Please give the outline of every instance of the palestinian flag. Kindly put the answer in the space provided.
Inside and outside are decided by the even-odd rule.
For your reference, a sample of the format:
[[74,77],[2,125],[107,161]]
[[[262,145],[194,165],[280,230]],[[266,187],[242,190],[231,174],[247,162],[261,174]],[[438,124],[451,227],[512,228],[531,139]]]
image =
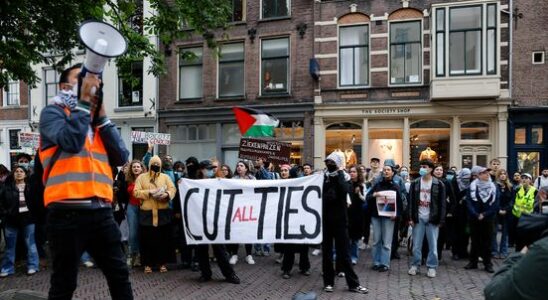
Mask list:
[[241,134],[246,137],[274,137],[274,130],[279,124],[279,120],[269,114],[255,109],[244,107],[233,107],[237,123],[238,123]]

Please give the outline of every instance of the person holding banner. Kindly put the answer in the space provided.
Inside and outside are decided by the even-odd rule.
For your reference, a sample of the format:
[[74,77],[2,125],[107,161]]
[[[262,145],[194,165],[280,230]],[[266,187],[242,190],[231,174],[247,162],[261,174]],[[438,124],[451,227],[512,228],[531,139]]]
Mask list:
[[[211,246],[218,265],[227,282],[235,284],[240,284],[240,280],[228,260],[226,250],[223,244],[212,244]],[[209,259],[209,244],[201,244],[196,247],[196,252],[201,273],[200,281],[205,282],[210,281],[212,276],[212,272]],[[209,160],[200,161],[197,179],[215,178],[215,171],[212,164]]]
[[159,266],[159,271],[163,273],[167,272],[166,264],[171,256],[170,240],[172,232],[171,224],[172,218],[172,212],[169,206],[169,201],[175,197],[176,189],[170,177],[161,172],[162,160],[156,155],[150,158],[149,171],[140,175],[136,181],[133,193],[135,197],[141,200],[140,204],[139,221],[141,262],[144,267],[145,274],[152,273],[152,266]]
[[[256,180],[256,178],[251,174],[249,164],[244,161],[238,161],[236,168],[236,172],[233,177],[233,179]],[[237,251],[238,253],[239,244],[232,244],[227,247],[229,252],[231,255],[230,261],[229,259],[230,264],[234,265],[238,262],[238,258]],[[245,248],[246,254],[245,261],[251,265],[255,264],[252,254],[252,244],[245,244]]]
[[333,245],[333,240],[335,240],[335,245],[337,264],[345,274],[346,281],[350,291],[363,294],[368,293],[368,289],[360,285],[358,275],[354,272],[351,262],[349,250],[349,241],[347,225],[347,207],[348,185],[344,171],[340,170],[343,162],[341,157],[334,153],[332,153],[326,158],[325,163],[327,170],[324,177],[322,201],[323,221],[322,265],[324,286],[324,292],[334,292],[334,285],[335,271],[333,267],[333,259],[332,255]]
[[402,207],[402,199],[400,189],[400,185],[393,180],[396,168],[392,165],[384,165],[382,172],[382,180],[376,183],[368,194],[368,206],[372,217],[371,220],[373,227],[373,238],[374,236],[372,251],[373,261],[373,265],[372,269],[381,272],[387,272],[390,268],[390,259],[393,235],[396,218],[401,215]]

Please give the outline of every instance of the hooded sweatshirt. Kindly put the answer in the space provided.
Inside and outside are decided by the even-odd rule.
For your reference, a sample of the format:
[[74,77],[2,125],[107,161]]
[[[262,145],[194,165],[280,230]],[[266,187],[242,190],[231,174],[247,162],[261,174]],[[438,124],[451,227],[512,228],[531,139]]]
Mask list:
[[[156,227],[165,220],[159,220],[159,211],[165,211],[169,210],[169,200],[173,199],[176,193],[176,189],[172,181],[169,176],[161,172],[161,167],[162,163],[160,158],[158,156],[154,156],[150,159],[149,166],[149,171],[140,175],[137,179],[135,184],[134,193],[134,197],[141,199],[141,204],[140,208],[142,213],[152,213],[152,226]],[[161,200],[155,200],[151,192],[158,189],[162,189],[163,191],[168,193],[169,197]],[[155,163],[160,166],[160,172],[153,172],[150,167]]]

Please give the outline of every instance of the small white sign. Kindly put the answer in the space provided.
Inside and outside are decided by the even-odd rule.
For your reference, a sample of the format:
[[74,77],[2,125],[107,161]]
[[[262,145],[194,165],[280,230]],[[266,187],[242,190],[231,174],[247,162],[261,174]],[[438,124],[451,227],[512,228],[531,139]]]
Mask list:
[[137,144],[145,144],[152,143],[150,144],[169,145],[170,143],[171,136],[170,134],[160,133],[146,132],[136,131],[132,131],[131,134],[131,139],[132,143]]

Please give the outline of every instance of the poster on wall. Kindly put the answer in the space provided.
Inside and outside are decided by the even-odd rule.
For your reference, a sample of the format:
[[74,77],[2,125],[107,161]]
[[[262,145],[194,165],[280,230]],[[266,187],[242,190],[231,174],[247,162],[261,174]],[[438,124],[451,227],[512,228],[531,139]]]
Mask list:
[[380,216],[393,217],[397,216],[397,210],[396,191],[380,191],[375,193],[377,194],[376,198],[377,208],[379,217]]
[[392,159],[397,164],[402,165],[402,159],[403,155],[402,151],[403,147],[403,143],[401,139],[369,139],[369,158],[375,157],[380,159],[381,165],[387,160]]

